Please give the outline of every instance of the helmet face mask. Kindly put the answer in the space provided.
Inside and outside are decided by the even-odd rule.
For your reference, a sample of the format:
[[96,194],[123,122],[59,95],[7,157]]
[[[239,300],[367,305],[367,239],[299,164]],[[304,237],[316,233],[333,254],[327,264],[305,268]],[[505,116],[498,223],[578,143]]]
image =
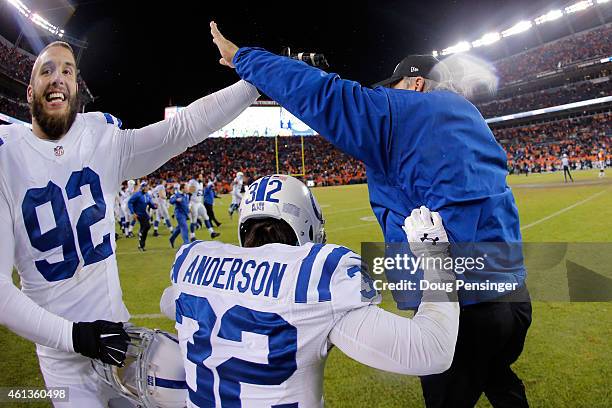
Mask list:
[[245,193],[239,208],[238,236],[241,247],[243,245],[244,227],[246,220],[266,218],[272,218],[285,221],[293,230],[300,246],[308,242],[319,243],[324,243],[326,239],[324,227],[325,222],[319,205],[309,189],[299,180],[291,176],[275,174],[263,177],[255,181],[250,185]]
[[92,365],[95,372],[102,380],[120,394],[136,404],[147,408],[160,407],[185,407],[188,396],[183,360],[178,342],[174,336],[163,331],[131,326],[125,328],[131,340],[126,355],[125,366],[121,368],[103,363],[98,360],[92,360]]

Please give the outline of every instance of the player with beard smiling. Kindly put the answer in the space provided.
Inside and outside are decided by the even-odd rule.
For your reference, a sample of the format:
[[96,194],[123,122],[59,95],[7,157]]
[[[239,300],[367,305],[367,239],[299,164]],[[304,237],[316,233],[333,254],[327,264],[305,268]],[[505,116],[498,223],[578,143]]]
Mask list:
[[[61,66],[56,67],[53,61],[37,59],[33,68],[27,92],[27,99],[31,109],[33,132],[44,139],[53,140],[58,140],[67,133],[75,119],[80,106],[77,78],[77,72],[71,47],[65,43],[58,42],[61,46],[51,47],[49,52],[58,53],[63,62]],[[54,70],[61,70],[61,75],[67,78],[62,81],[57,81],[53,78]]]
[[[68,403],[54,402],[56,406],[103,407],[115,394],[95,378],[89,357],[122,366],[129,339],[121,323],[129,320],[129,314],[122,300],[115,250],[115,229],[112,204],[118,187],[124,180],[140,178],[154,171],[171,158],[202,141],[210,134],[229,123],[259,97],[257,89],[243,81],[193,102],[174,117],[139,129],[121,130],[119,121],[111,115],[98,112],[79,113],[77,67],[72,49],[66,42],[53,42],[42,50],[35,61],[27,94],[32,114],[32,130],[22,125],[0,126],[0,263],[0,323],[36,344],[41,370],[47,387],[69,387]],[[12,283],[13,266],[20,275],[21,291]]]

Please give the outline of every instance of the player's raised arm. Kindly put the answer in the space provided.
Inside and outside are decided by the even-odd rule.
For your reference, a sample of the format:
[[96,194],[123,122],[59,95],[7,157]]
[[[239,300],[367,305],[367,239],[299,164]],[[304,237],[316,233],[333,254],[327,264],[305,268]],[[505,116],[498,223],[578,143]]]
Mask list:
[[[411,319],[393,314],[373,305],[357,308],[346,313],[335,325],[329,335],[330,341],[346,354],[357,361],[375,368],[400,374],[417,375],[428,375],[446,371],[452,363],[458,331],[459,307],[455,296],[446,301],[439,298],[439,293],[424,291],[423,300],[415,316]],[[413,211],[406,221],[406,229],[412,253],[418,257],[445,257],[448,253],[448,245],[439,245],[448,241],[439,213],[431,213],[425,207]],[[424,279],[432,283],[447,283],[454,284],[454,275],[450,272],[428,268],[424,268]],[[438,240],[422,242],[417,238],[426,232],[429,237],[438,237]]]
[[390,102],[384,92],[373,90],[353,81],[343,80],[336,74],[330,74],[301,62],[276,55],[259,48],[239,48],[222,36],[215,23],[211,21],[211,34],[222,55],[220,63],[235,68],[240,77],[253,84],[346,153],[363,161],[368,165],[382,168],[386,164],[381,162],[381,158],[385,157],[391,130]]
[[127,179],[136,178],[149,174],[157,169],[171,158],[183,152],[188,148],[201,142],[211,134],[230,122],[259,97],[259,93],[255,87],[244,81],[240,81],[232,85],[195,101],[171,118],[139,129],[133,130],[118,131],[119,159],[119,175],[120,181]]

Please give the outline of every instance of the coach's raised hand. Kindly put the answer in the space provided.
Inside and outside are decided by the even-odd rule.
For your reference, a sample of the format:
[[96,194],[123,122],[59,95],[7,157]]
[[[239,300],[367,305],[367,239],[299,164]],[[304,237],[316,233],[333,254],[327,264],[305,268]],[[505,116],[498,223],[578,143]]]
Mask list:
[[217,24],[213,21],[210,22],[211,33],[213,41],[218,48],[221,55],[221,59],[219,61],[220,64],[233,68],[235,67],[232,62],[235,55],[239,48],[235,44],[228,40],[222,35],[218,29]]

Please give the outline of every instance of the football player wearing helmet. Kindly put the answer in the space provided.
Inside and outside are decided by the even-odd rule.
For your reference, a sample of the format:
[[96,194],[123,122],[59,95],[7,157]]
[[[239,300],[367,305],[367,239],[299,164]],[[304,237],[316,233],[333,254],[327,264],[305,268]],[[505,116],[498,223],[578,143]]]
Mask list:
[[232,190],[231,194],[232,200],[228,212],[231,218],[234,212],[239,208],[242,198],[242,190],[244,182],[244,173],[240,171],[237,172],[235,177],[231,184]]
[[[325,243],[324,219],[319,204],[306,186],[295,178],[283,175],[270,175],[257,180],[250,185],[240,206],[238,232],[240,247],[212,241],[199,241],[183,246],[178,252],[171,273],[172,286],[165,290],[160,303],[161,310],[176,322],[179,344],[184,363],[190,404],[194,406],[323,406],[323,369],[330,349],[335,346],[352,358],[372,367],[400,374],[425,375],[444,371],[451,365],[458,329],[459,308],[456,301],[435,301],[426,290],[421,304],[413,319],[397,316],[378,307],[380,299],[358,255],[346,247]],[[415,256],[447,257],[448,240],[439,215],[422,207],[413,211],[404,224],[411,250]],[[454,282],[453,272],[425,269],[425,278],[431,282]],[[425,234],[432,239],[423,241],[417,238]]]

